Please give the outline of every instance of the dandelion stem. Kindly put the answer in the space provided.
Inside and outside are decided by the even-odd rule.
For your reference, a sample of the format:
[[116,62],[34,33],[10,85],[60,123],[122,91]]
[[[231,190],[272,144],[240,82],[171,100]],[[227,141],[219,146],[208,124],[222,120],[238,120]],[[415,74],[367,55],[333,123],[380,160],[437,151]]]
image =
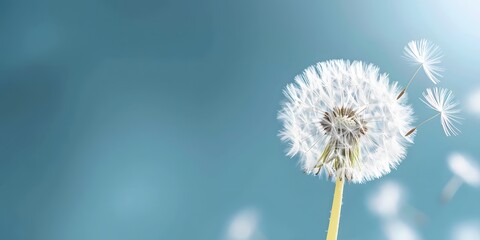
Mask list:
[[442,191],[441,197],[441,201],[442,203],[446,203],[451,200],[451,199],[455,194],[462,184],[464,182],[459,177],[455,176],[453,176],[445,186]]
[[341,179],[337,179],[336,182],[333,201],[332,206],[329,225],[326,240],[336,240],[337,238],[339,225],[341,209],[343,194],[344,182],[345,181]]
[[433,116],[425,120],[419,124],[415,127],[413,128],[404,135],[407,136],[408,136],[414,132],[421,126],[433,119],[439,115],[441,114],[439,113],[438,113]]
[[406,86],[400,93],[397,97],[397,100],[401,98],[405,93],[415,77],[416,76],[423,65],[422,63],[417,69],[409,81]]

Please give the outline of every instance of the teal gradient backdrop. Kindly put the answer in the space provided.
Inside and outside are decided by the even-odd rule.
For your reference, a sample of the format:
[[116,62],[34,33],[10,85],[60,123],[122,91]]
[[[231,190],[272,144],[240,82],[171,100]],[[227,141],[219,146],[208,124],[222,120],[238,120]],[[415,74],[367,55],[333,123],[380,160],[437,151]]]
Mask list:
[[[401,58],[403,47],[411,40],[427,38],[439,45],[445,54],[443,65],[447,70],[440,85],[454,90],[463,104],[474,88],[479,88],[480,24],[480,3],[475,1],[327,1],[311,0],[289,1],[265,0],[226,1],[120,0],[53,0],[37,1],[1,0],[0,9],[0,239],[76,240],[179,239],[226,239],[230,221],[242,208],[255,209],[261,217],[257,225],[264,237],[251,238],[277,240],[324,239],[334,186],[331,182],[303,174],[295,160],[284,156],[286,146],[276,137],[281,125],[277,118],[284,86],[305,68],[317,62],[333,58],[341,58],[375,63],[394,80],[404,84],[416,69]],[[464,185],[449,204],[441,205],[438,200],[440,191],[451,176],[445,160],[452,151],[460,151],[480,160],[480,119],[464,110],[461,136],[445,138],[438,121],[422,128],[403,163],[395,171],[381,179],[360,185],[346,184],[339,239],[385,239],[381,221],[367,209],[366,198],[384,181],[393,180],[402,184],[408,192],[408,202],[426,214],[427,222],[414,228],[423,239],[451,239],[452,228],[460,221],[480,221],[480,191]],[[433,113],[419,100],[421,92],[432,84],[422,73],[410,88],[409,97],[420,120]]]

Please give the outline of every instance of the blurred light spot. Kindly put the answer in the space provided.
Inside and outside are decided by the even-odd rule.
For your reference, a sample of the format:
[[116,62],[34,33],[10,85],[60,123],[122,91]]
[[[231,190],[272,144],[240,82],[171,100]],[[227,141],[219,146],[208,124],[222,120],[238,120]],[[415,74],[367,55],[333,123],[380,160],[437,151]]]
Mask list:
[[480,88],[479,88],[477,89],[476,89],[468,95],[467,100],[466,108],[469,113],[476,116],[480,118]]
[[394,217],[398,214],[399,209],[403,201],[404,196],[404,192],[402,187],[397,182],[389,181],[384,183],[379,187],[377,191],[370,195],[367,203],[370,210],[381,217],[385,218],[389,218]]
[[420,238],[413,228],[402,221],[398,220],[393,220],[395,221],[390,221],[385,224],[384,227],[384,232],[388,240],[416,240],[420,239]]
[[228,228],[227,237],[228,240],[242,240],[253,239],[258,227],[258,223],[259,219],[258,212],[252,209],[245,209],[236,214],[231,221]]
[[478,38],[480,36],[479,32],[476,27],[480,22],[480,16],[478,12],[480,5],[479,1],[469,1],[438,1],[438,4],[444,9],[439,9],[438,14],[442,14],[440,19],[445,20],[441,23],[444,27],[449,25],[457,31],[461,31],[469,34]]
[[476,163],[462,154],[456,153],[452,153],[448,159],[448,164],[451,171],[460,178],[466,183],[472,186],[476,187],[480,187],[480,171]]
[[480,222],[473,221],[475,222],[467,222],[459,224],[455,227],[454,228],[452,234],[452,240],[479,240],[480,238]]

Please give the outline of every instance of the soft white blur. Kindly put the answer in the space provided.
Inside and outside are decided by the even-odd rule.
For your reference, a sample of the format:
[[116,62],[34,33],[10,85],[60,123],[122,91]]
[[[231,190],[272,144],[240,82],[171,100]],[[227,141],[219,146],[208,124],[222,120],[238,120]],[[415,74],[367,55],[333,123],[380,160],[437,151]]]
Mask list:
[[475,162],[464,155],[459,153],[452,153],[448,159],[448,163],[449,167],[453,173],[459,177],[466,183],[472,186],[476,187],[480,187],[480,171],[478,167]]
[[259,229],[259,213],[254,209],[248,208],[240,211],[233,217],[228,227],[226,239],[229,240],[262,240],[266,238],[261,233]]
[[387,240],[414,240],[421,239],[413,227],[403,220],[400,214],[400,210],[405,207],[405,190],[398,182],[392,181],[386,181],[378,187],[379,188],[367,198],[367,204],[370,211],[379,217],[382,223],[382,228]]
[[468,94],[467,97],[466,108],[469,113],[475,116],[480,118],[480,88],[477,88]]
[[381,185],[376,191],[369,196],[367,200],[367,204],[370,210],[377,215],[383,218],[391,218],[397,216],[400,207],[403,203],[404,197],[404,192],[402,187],[397,182],[391,181],[387,181]]
[[413,228],[404,222],[400,220],[396,219],[396,220],[389,221],[385,224],[384,225],[383,229],[386,236],[388,240],[416,240],[420,239],[420,238]]
[[471,221],[473,222],[467,222],[461,223],[455,226],[452,232],[451,239],[454,240],[479,240],[480,238],[480,222],[476,221]]

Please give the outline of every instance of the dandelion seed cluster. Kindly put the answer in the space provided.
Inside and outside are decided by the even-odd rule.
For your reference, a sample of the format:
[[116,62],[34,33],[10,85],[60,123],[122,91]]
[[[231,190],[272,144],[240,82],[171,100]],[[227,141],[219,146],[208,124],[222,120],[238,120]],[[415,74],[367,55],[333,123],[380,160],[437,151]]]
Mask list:
[[284,126],[280,133],[280,138],[290,144],[288,151],[289,156],[299,155],[301,164],[305,172],[309,174],[319,174],[323,172],[333,179],[343,179],[356,183],[362,182],[378,178],[388,173],[399,164],[406,154],[406,146],[413,141],[413,136],[403,136],[411,128],[413,109],[406,102],[406,96],[397,101],[399,90],[396,82],[390,83],[387,75],[379,73],[378,67],[372,64],[367,64],[359,61],[329,60],[310,67],[295,78],[295,83],[287,85],[284,93],[288,100],[283,103],[278,116]]

